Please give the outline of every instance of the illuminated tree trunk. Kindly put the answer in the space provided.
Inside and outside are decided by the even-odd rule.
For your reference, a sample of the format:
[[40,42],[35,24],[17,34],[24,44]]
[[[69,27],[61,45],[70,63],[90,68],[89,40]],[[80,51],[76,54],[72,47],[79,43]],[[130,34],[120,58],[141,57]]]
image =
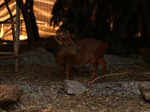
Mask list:
[[13,16],[10,9],[8,5],[8,0],[5,0],[5,4],[11,19],[11,26],[13,39],[14,41],[15,37],[15,28],[14,23],[15,25],[13,18]]
[[26,1],[25,5],[22,0],[17,0],[18,4],[19,4],[19,8],[21,9],[24,19],[26,27],[27,34],[29,42],[33,40],[38,40],[39,39],[39,35],[38,28],[36,22],[36,21],[33,10],[33,0],[26,0]]
[[[6,7],[10,16],[11,20],[11,25],[13,38],[14,44],[14,55],[16,60],[15,65],[15,72],[18,72],[19,70],[19,59],[18,55],[19,51],[19,35],[20,29],[19,31],[20,27],[20,14],[19,10],[18,3],[16,3],[16,30],[15,29],[15,25],[13,24],[15,24],[13,16],[11,11],[8,5],[8,0],[5,0]],[[14,32],[16,31],[16,33]]]
[[15,65],[15,72],[18,72],[19,70],[19,42],[20,28],[20,11],[17,0],[16,3],[16,35],[14,39],[14,54],[16,58],[15,62],[16,60]]

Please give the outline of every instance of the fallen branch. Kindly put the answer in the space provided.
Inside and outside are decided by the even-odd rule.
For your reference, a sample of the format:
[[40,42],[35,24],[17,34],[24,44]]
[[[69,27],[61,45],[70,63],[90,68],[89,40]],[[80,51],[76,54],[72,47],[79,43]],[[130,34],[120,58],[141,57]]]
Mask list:
[[[89,81],[88,85],[90,85],[94,83],[95,81],[99,80],[110,77],[114,76],[112,77],[125,75],[136,76],[134,75],[139,76],[145,77],[144,75],[146,75],[146,79],[147,78],[149,78],[150,76],[147,75],[150,75],[150,72],[142,72],[138,73],[140,72],[137,73],[136,71],[127,71],[129,72],[116,73],[106,74],[102,76],[99,76],[94,79],[91,81]],[[142,74],[142,75],[141,76],[141,74]]]
[[129,72],[125,72],[121,73],[116,73],[106,74],[102,76],[99,76],[94,79],[91,81],[89,81],[88,85],[90,85],[96,81],[107,77],[116,76],[125,75],[129,75]]

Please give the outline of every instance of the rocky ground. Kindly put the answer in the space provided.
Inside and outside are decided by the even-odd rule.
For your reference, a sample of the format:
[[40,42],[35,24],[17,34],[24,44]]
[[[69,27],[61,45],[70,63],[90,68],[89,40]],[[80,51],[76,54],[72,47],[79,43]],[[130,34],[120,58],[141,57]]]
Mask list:
[[[90,77],[86,68],[80,69],[80,71],[74,70],[72,72],[72,80],[80,82],[85,88],[85,91],[80,93],[70,94],[66,91],[66,86],[64,81],[64,77],[59,70],[59,66],[55,63],[55,59],[53,55],[42,48],[38,48],[33,51],[25,52],[20,60],[20,71],[17,73],[14,72],[14,60],[6,60],[0,62],[0,85],[7,85],[8,87],[14,85],[18,87],[22,91],[20,96],[18,100],[14,103],[6,106],[1,106],[0,112],[150,112],[150,103],[144,100],[142,94],[139,87],[143,84],[150,84],[150,78],[149,65],[144,62],[141,57],[134,56],[128,57],[122,57],[111,55],[106,55],[105,58],[108,63],[108,68],[109,72],[106,74],[101,73],[100,70],[97,75],[98,79],[89,86],[87,82]],[[1,88],[0,93],[2,93]],[[101,66],[98,68],[101,69]]]

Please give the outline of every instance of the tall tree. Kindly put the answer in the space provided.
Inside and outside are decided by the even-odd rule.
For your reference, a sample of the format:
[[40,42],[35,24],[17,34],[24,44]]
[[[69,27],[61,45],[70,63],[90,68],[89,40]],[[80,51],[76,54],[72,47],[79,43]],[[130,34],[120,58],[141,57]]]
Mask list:
[[36,22],[36,21],[33,10],[33,2],[34,4],[33,0],[26,0],[25,5],[22,0],[17,0],[18,4],[19,4],[19,8],[21,9],[24,19],[26,27],[27,34],[28,38],[29,41],[36,40],[40,39],[39,38],[39,34],[38,29]]

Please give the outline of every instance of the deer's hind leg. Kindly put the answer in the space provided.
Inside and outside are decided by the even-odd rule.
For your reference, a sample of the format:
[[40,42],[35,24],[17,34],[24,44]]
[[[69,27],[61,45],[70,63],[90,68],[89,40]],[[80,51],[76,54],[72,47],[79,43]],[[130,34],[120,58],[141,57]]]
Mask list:
[[95,77],[97,70],[98,72],[98,65],[101,64],[103,65],[102,70],[105,74],[107,71],[107,65],[106,61],[102,58],[98,58],[100,59],[97,59],[95,63],[93,65],[93,70],[91,75],[91,79],[88,81],[88,85],[92,84],[96,78],[96,75]]
[[102,67],[102,72],[105,73],[107,72],[107,64],[104,58],[100,58],[96,59],[97,60],[93,63],[93,67],[91,75],[91,79],[94,79],[96,74],[98,70],[98,67],[101,63]]
[[103,73],[107,73],[107,64],[104,58],[99,58],[98,60],[98,64],[100,64],[104,67],[102,67],[102,71]]
[[88,80],[88,85],[95,79],[97,70],[98,70],[98,63],[97,62],[99,61],[95,61],[92,65],[92,70],[90,74],[91,76],[89,82]]

